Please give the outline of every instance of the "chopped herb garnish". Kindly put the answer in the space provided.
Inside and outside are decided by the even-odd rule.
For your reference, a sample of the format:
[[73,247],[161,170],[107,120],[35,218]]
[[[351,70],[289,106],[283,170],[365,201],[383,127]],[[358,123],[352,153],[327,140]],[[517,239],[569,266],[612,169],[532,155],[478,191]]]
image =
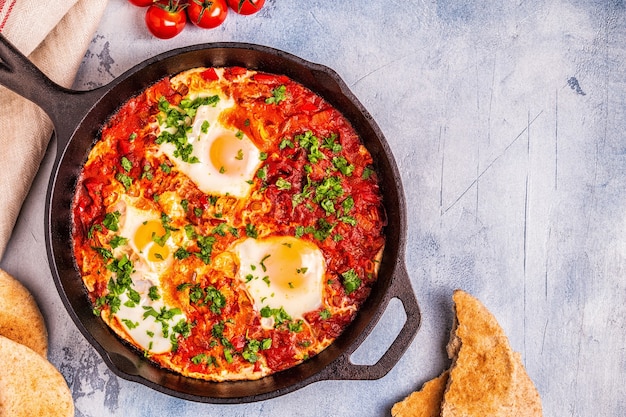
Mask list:
[[311,131],[308,131],[303,134],[298,135],[294,138],[300,145],[302,147],[308,151],[308,161],[314,164],[318,162],[323,159],[325,159],[325,155],[321,152],[319,140]]
[[271,257],[271,254],[268,254],[264,256],[259,263],[264,273],[265,272],[267,271],[266,265],[264,263],[267,259]]
[[326,239],[331,233],[334,228],[334,225],[330,223],[324,218],[320,218],[318,221],[318,227],[309,226],[304,228],[303,233],[311,233],[317,240],[322,241]]
[[262,166],[264,167],[259,168],[259,169],[256,174],[257,177],[262,180],[266,180],[267,178],[267,165]]
[[148,296],[151,300],[155,301],[161,298],[159,291],[157,286],[151,286],[149,289]]
[[150,182],[153,178],[153,174],[152,167],[148,162],[145,166],[144,164],[143,171],[141,176],[142,180],[144,178],[149,180]]
[[346,176],[351,176],[355,168],[355,166],[351,164],[349,164],[347,160],[343,157],[333,157],[332,160],[333,164],[340,172]]
[[108,249],[101,247],[92,247],[92,249],[93,249],[97,252],[103,257],[105,261],[113,258],[113,256],[112,252]]
[[272,339],[270,338],[265,338],[261,343],[261,349],[264,350],[271,348],[272,344]]
[[272,90],[272,97],[267,98],[265,101],[266,104],[278,104],[284,100],[286,99],[286,89],[285,85],[282,85]]
[[193,225],[189,224],[188,224],[184,226],[185,233],[187,238],[191,240],[195,240],[197,237],[198,236]]
[[282,306],[278,309],[273,309],[268,306],[264,306],[260,311],[261,317],[268,318],[273,317],[277,326],[287,321],[292,319],[291,318],[284,309]]
[[179,260],[182,260],[187,258],[190,256],[190,252],[184,248],[183,247],[179,247],[174,253],[174,257]]
[[201,354],[196,355],[191,358],[192,363],[193,363],[196,365],[198,365],[206,361],[207,355],[203,353],[199,353]]
[[279,190],[290,190],[291,188],[291,183],[282,178],[280,178],[276,181],[276,185]]
[[205,134],[207,133],[210,126],[210,123],[206,120],[204,120],[201,126],[201,132]]
[[347,295],[357,290],[361,285],[361,280],[358,275],[354,270],[355,269],[351,269],[341,274],[343,279],[342,282]]
[[212,333],[211,331],[213,337],[220,339],[223,337],[224,326],[224,322],[223,321],[219,321],[221,322],[215,324],[212,329]]
[[292,322],[288,323],[288,329],[293,332],[298,333],[302,331],[303,323],[303,321],[301,320],[297,320],[296,322]]
[[341,144],[336,142],[338,135],[334,133],[328,137],[323,139],[323,143],[320,147],[331,150],[333,153],[337,153],[341,152],[342,148]]
[[132,162],[126,157],[124,155],[121,159],[120,163],[122,167],[126,172],[130,172],[133,166]]
[[[162,333],[163,337],[169,337],[170,333],[170,321],[177,315],[183,314],[179,308],[173,308],[169,309],[164,305],[158,312],[151,306],[143,306],[144,311],[143,316],[144,319],[151,316],[155,319],[155,321],[161,324]],[[185,335],[190,328],[183,319],[176,324],[172,330],[186,337]],[[175,340],[170,339],[173,343],[173,350],[176,347]]]
[[155,232],[152,233],[152,241],[156,243],[158,245],[162,247],[165,246],[166,241],[168,240],[171,235],[171,231],[167,228],[163,236],[157,236]]
[[354,206],[354,200],[352,196],[348,196],[342,203],[342,207],[345,213],[349,212]]
[[254,339],[249,339],[242,353],[242,357],[246,360],[251,363],[255,363],[258,359],[257,353],[261,350],[266,350],[270,348],[272,343],[272,338],[266,338],[261,341]]
[[126,254],[120,259],[114,259],[106,265],[107,269],[115,274],[115,278],[111,277],[107,285],[108,294],[96,300],[96,305],[93,312],[99,316],[101,307],[108,305],[112,314],[116,313],[119,309],[121,305],[120,295],[128,291],[129,300],[136,299],[135,291],[131,289],[132,281],[130,274],[134,271],[132,263]]
[[180,319],[173,328],[172,330],[176,333],[180,334],[182,337],[187,338],[191,333],[191,324],[184,319]]
[[211,256],[214,244],[216,240],[214,236],[198,236],[197,244],[200,249],[200,253],[194,253],[199,258],[206,264],[210,264],[211,260]]
[[132,177],[122,173],[117,173],[115,177],[125,188],[127,191],[132,185]]
[[260,348],[260,342],[257,340],[249,340],[245,348],[242,353],[242,357],[250,363],[254,363],[259,359],[257,354]]
[[246,234],[249,237],[251,237],[255,239],[258,237],[258,232],[255,225],[251,224],[246,224],[245,228]]
[[221,314],[222,309],[226,306],[226,298],[219,290],[212,286],[206,287],[206,293],[205,302],[211,301],[210,309],[213,313],[217,314]]
[[93,224],[89,229],[87,236],[89,240],[90,239],[93,237],[93,232],[97,230],[101,232],[102,232],[102,225],[100,224]]
[[227,363],[229,363],[229,364],[233,362],[233,358],[232,356],[231,349],[229,348],[225,348],[223,352],[224,353],[224,357]]
[[134,322],[128,319],[122,319],[122,321],[129,329],[133,329],[139,326],[139,324],[138,322]]
[[325,309],[320,311],[320,317],[324,320],[325,320],[329,319],[332,315],[328,309]]
[[156,144],[168,143],[173,144],[175,148],[173,155],[188,163],[198,163],[199,159],[192,155],[193,150],[193,146],[188,142],[187,133],[199,107],[203,105],[210,105],[215,106],[219,100],[219,96],[216,95],[207,97],[199,97],[193,100],[183,98],[178,107],[172,105],[162,96],[159,100],[158,109],[165,114],[160,119],[168,129],[162,131],[156,140]]
[[283,138],[279,145],[279,149],[282,150],[288,147],[288,148],[292,149],[295,147],[294,143],[290,140],[286,138]]
[[326,214],[327,216],[336,212],[333,201],[329,199],[325,200],[323,200],[320,205],[325,210]]
[[102,223],[102,225],[106,227],[109,230],[114,231],[118,231],[119,227],[119,226],[118,222],[121,215],[122,214],[118,211],[114,211],[116,212],[107,213]]
[[140,294],[135,290],[131,288],[128,288],[127,291],[127,295],[130,300],[138,304],[140,301]]
[[332,200],[342,196],[344,192],[342,187],[340,178],[335,176],[331,176],[323,179],[322,182],[315,187],[315,196],[312,200],[316,203],[319,203],[324,200],[328,199]]
[[226,233],[225,230],[227,226],[227,224],[225,223],[220,223],[215,227],[214,227],[211,233],[216,234],[223,237]]
[[352,216],[351,216],[345,215],[347,216],[342,216],[338,219],[341,221],[351,226],[356,226],[357,222],[355,218]]
[[189,299],[191,303],[203,305],[205,304],[204,301],[205,293],[201,286],[197,284],[191,287],[189,291]]

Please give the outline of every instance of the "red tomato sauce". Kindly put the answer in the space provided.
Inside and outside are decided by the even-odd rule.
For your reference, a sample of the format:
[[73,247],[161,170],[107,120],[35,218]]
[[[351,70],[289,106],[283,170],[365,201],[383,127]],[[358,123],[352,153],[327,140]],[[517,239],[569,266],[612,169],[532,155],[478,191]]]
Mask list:
[[[132,295],[133,284],[123,283],[121,272],[113,272],[121,252],[114,244],[119,232],[111,218],[117,211],[123,218],[131,209],[119,211],[120,201],[140,202],[136,208],[161,213],[163,223],[173,234],[194,229],[193,242],[175,252],[170,268],[160,278],[161,297],[184,314],[187,328],[177,333],[173,330],[172,350],[164,353],[144,352],[155,363],[184,375],[208,380],[253,379],[292,367],[320,352],[345,330],[370,292],[385,241],[384,230],[386,219],[372,158],[353,128],[342,114],[319,96],[286,76],[263,73],[250,73],[244,67],[201,69],[188,84],[164,79],[128,101],[110,118],[81,173],[73,202],[73,246],[76,260],[95,310],[119,335],[141,349],[128,335],[130,331],[112,318],[119,307],[119,293]],[[204,193],[177,168],[177,163],[159,151],[158,138],[163,117],[163,99],[173,106],[179,106],[196,84],[214,88],[219,87],[232,98],[234,106],[223,113],[221,122],[243,133],[258,147],[264,157],[253,178],[249,198]],[[269,235],[292,236],[312,242],[322,251],[325,267],[321,307],[305,314],[301,320],[290,319],[271,328],[262,325],[262,319],[237,276],[237,262],[228,257],[233,244],[252,235],[253,231],[261,237]],[[132,262],[135,255],[126,249]]]

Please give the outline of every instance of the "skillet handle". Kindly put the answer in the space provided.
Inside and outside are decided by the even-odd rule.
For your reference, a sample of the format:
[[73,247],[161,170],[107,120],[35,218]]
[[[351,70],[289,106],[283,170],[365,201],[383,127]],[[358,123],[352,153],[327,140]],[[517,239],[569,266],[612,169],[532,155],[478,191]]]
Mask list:
[[331,372],[320,379],[337,380],[372,380],[382,378],[391,370],[400,359],[416,335],[421,323],[421,316],[416,296],[413,290],[404,262],[399,260],[397,266],[397,270],[393,278],[385,300],[388,308],[391,299],[398,298],[401,302],[406,314],[406,320],[402,328],[388,349],[374,365],[355,365],[350,360],[350,356],[359,346],[354,347],[335,360],[337,366],[331,366]]
[[68,89],[61,86],[54,82],[39,69],[10,42],[4,35],[0,34],[0,83],[14,92],[36,104],[44,110],[52,120],[58,138],[67,141],[80,121],[101,95],[95,90],[81,92]]

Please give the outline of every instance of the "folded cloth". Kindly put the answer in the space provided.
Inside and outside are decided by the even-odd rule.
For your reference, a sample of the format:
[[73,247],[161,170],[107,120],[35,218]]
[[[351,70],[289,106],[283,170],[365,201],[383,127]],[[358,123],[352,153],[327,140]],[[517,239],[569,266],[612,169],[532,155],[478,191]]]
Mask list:
[[[44,73],[55,82],[70,89],[88,47],[94,36],[108,0],[0,0],[0,32]],[[53,127],[49,118],[38,106],[0,86],[0,102],[3,108],[12,110],[3,112],[0,117],[0,166],[5,167],[0,174],[0,260],[3,255],[24,200],[40,165],[52,134]]]

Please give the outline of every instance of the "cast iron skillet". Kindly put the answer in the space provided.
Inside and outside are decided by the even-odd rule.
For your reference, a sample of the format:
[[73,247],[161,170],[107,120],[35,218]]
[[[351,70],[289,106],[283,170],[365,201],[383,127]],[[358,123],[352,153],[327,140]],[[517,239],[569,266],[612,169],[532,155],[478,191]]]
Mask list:
[[[47,252],[54,281],[66,309],[81,332],[100,354],[113,372],[123,378],[141,383],[163,393],[194,401],[214,403],[243,403],[273,398],[322,380],[378,379],[387,374],[401,357],[418,331],[421,319],[418,305],[404,262],[406,219],[404,194],[398,170],[388,145],[376,123],[335,72],[325,67],[272,48],[242,43],[216,43],[191,46],[167,52],[144,61],[103,87],[88,91],[68,90],[52,82],[0,34],[0,83],[40,106],[51,118],[56,133],[57,153],[47,193],[45,219]],[[237,66],[286,75],[316,92],[342,112],[350,121],[373,156],[381,182],[384,204],[389,221],[385,231],[387,241],[380,268],[379,278],[355,319],[336,341],[315,357],[293,368],[258,380],[217,383],[187,378],[163,369],[144,359],[140,353],[119,338],[94,314],[75,264],[71,248],[71,204],[79,172],[105,121],[124,102],[158,80],[181,71],[198,66]],[[377,363],[370,365],[355,365],[350,360],[351,355],[369,334],[393,298],[401,300],[406,316],[405,323],[393,342]]]

